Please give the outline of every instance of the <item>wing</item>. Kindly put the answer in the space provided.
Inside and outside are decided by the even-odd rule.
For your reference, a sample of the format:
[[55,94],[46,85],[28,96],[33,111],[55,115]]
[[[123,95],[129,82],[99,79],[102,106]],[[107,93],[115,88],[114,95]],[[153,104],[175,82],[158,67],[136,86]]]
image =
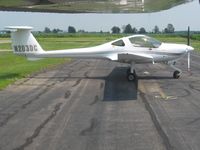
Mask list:
[[153,63],[154,65],[154,60],[153,56],[149,55],[150,54],[138,53],[122,53],[118,54],[118,61],[123,62],[129,63],[133,62],[138,63]]

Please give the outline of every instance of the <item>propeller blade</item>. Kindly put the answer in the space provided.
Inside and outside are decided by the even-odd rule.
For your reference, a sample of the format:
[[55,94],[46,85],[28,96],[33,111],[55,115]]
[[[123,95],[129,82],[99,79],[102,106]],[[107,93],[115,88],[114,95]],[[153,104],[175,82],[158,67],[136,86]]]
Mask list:
[[192,71],[190,69],[190,52],[188,52],[188,72]]
[[[191,63],[190,58],[190,51],[188,51],[188,62],[187,69],[190,74],[191,74],[190,63]],[[187,45],[190,46],[190,27],[188,26],[187,40]]]
[[187,39],[187,45],[190,46],[190,27],[188,26]]

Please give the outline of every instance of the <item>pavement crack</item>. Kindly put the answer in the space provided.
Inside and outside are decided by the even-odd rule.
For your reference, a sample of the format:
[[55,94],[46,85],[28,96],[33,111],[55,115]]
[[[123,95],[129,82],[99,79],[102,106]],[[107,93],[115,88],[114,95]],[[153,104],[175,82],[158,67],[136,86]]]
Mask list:
[[89,74],[88,76],[89,72],[90,71],[86,71],[84,74],[84,77],[89,78]]
[[173,150],[174,148],[170,143],[170,141],[168,137],[162,127],[158,120],[158,119],[151,106],[145,96],[145,95],[146,94],[141,91],[139,91],[140,95],[141,98],[143,103],[144,103],[146,109],[149,113],[151,117],[153,123],[155,127],[158,132],[158,133],[162,139],[163,143],[165,146],[167,150]]
[[32,144],[34,139],[38,137],[41,131],[45,126],[49,122],[54,118],[59,110],[60,110],[62,103],[57,103],[54,108],[54,109],[51,113],[42,123],[43,124],[41,124],[36,128],[31,136],[27,138],[26,139],[25,143],[13,149],[14,150],[23,150],[31,144]]
[[193,124],[197,122],[200,122],[200,117],[197,118],[187,123],[187,125],[189,125]]
[[65,97],[64,95],[65,99],[68,99],[70,97],[71,93],[71,91],[69,90],[65,93]]
[[75,87],[80,84],[80,83],[82,79],[78,79],[78,81],[77,79],[74,85],[71,86],[74,87]]
[[100,88],[101,89],[104,87],[104,83],[102,82],[101,81]]
[[199,84],[200,86],[199,82],[195,82],[197,83],[193,83],[189,84],[189,86],[190,88],[199,92],[200,91],[200,87]]
[[96,118],[92,118],[90,121],[90,126],[87,128],[81,131],[80,134],[81,136],[85,136],[90,134],[97,128],[98,124],[98,120]]
[[2,127],[7,124],[8,121],[12,118],[21,110],[26,109],[27,106],[31,104],[35,101],[37,100],[44,94],[52,88],[55,84],[55,83],[52,84],[47,86],[47,88],[46,88],[41,92],[30,100],[20,106],[18,109],[11,113],[7,113],[7,117],[1,121],[0,122],[0,127]]
[[2,126],[6,125],[7,122],[18,113],[19,110],[17,110],[12,113],[4,114],[0,114],[0,116],[6,116],[5,119],[4,118],[1,122],[0,120],[0,127],[4,127]]
[[95,104],[100,100],[98,95],[96,95],[94,99],[89,105],[94,105]]

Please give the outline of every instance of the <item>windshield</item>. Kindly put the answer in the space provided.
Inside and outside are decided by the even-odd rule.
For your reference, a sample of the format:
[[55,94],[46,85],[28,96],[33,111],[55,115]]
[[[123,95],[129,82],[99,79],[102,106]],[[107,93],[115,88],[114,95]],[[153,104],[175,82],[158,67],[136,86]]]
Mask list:
[[134,45],[132,46],[139,47],[143,47],[158,48],[161,44],[161,42],[153,38],[146,36],[137,36],[129,38],[130,42]]

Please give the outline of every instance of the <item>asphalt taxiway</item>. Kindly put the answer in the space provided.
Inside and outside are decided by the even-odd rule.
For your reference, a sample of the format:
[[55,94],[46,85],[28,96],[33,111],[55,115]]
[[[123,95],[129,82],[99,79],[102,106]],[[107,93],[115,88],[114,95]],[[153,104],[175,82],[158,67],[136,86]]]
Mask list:
[[136,68],[138,79],[136,82],[128,82],[125,77],[126,75],[127,65],[117,63],[104,60],[75,60],[68,64],[64,64],[56,68],[39,73],[27,78],[18,81],[4,90],[0,92],[0,150],[21,150],[25,149],[36,150],[42,150],[46,149],[51,150],[114,150],[130,150],[200,150],[200,144],[200,56],[192,53],[192,75],[186,72],[186,68],[187,62],[184,58],[176,65],[184,70],[181,79],[172,79],[172,72],[174,71],[167,66],[158,64],[154,65],[148,64],[137,65]]

